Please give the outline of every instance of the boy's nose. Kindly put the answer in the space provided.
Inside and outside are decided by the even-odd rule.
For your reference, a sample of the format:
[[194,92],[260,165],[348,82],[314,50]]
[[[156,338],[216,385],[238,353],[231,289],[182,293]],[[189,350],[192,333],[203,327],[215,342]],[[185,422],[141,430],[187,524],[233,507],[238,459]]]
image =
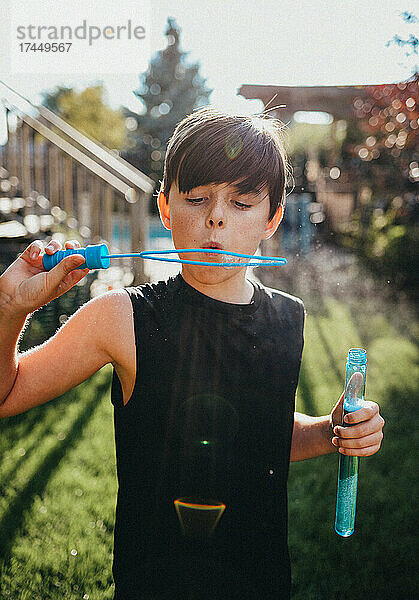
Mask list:
[[216,202],[212,207],[206,219],[207,225],[211,228],[215,227],[213,226],[223,227],[225,223],[225,217],[221,203]]
[[210,217],[209,216],[208,221],[207,221],[210,227],[213,227],[216,222],[218,226],[221,227],[224,225],[224,221],[221,219],[214,219]]

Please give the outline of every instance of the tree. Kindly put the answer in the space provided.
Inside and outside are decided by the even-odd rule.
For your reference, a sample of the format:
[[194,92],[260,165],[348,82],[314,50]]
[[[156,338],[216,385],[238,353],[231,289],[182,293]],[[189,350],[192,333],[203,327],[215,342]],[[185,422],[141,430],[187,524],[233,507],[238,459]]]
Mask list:
[[418,154],[417,147],[419,128],[419,111],[418,107],[419,97],[419,73],[415,73],[409,80],[395,84],[365,87],[366,98],[354,98],[354,112],[357,123],[353,129],[357,131],[358,136],[354,136],[350,142],[347,138],[345,150],[349,156],[357,159],[361,177],[367,185],[373,186],[385,201],[390,201],[396,193],[412,191],[419,178],[417,166]]
[[[417,263],[419,256],[419,214],[416,189],[419,178],[419,156],[418,145],[419,123],[419,75],[417,71],[406,80],[398,83],[378,86],[367,86],[363,97],[356,97],[353,102],[354,118],[348,122],[347,133],[341,157],[352,170],[356,169],[356,175],[360,190],[358,206],[345,232],[342,228],[340,241],[346,246],[356,250],[362,261],[368,265],[371,271],[407,293],[415,300],[419,282]],[[402,40],[396,35],[395,40],[400,46],[411,45],[412,53],[417,54],[418,40],[414,35],[408,40]],[[403,17],[408,23],[417,22],[416,16],[403,12]]]
[[[411,52],[406,52],[405,55],[407,57],[414,54],[418,54],[419,41],[418,37],[411,32],[407,40],[402,39],[398,34],[395,34],[392,39],[388,41],[386,45],[388,47],[392,43],[394,43],[400,47],[406,47],[410,48]],[[416,24],[419,20],[414,14],[407,11],[402,12],[404,13],[399,13],[405,22],[411,24]],[[415,65],[415,72],[419,71],[418,70],[417,65]]]
[[360,206],[358,213],[362,226],[358,231],[359,239],[358,244],[366,262],[380,276],[385,276],[399,288],[414,296],[418,283],[417,262],[419,258],[419,212],[415,187],[419,179],[419,162],[418,141],[419,125],[418,94],[419,73],[415,73],[409,80],[395,84],[367,88],[368,97],[365,101],[356,105],[357,115],[364,138],[363,143],[353,146],[353,154],[358,155],[365,166],[363,175],[368,175],[368,185],[373,192],[370,200]]
[[60,85],[51,90],[41,92],[42,100],[42,105],[44,106],[56,114],[60,115],[61,110],[59,104],[60,98],[65,95],[73,93],[73,88]]
[[[124,158],[154,180],[157,188],[162,177],[164,157],[168,141],[177,123],[194,110],[208,104],[208,98],[213,91],[205,87],[206,80],[199,75],[199,63],[188,65],[185,59],[189,52],[181,51],[179,43],[180,31],[174,18],[169,17],[165,34],[167,38],[167,46],[164,50],[157,52],[150,62],[148,69],[140,78],[140,88],[133,92],[142,104],[143,114],[136,113],[124,108],[128,133],[128,140],[126,148],[121,154]],[[151,212],[157,212],[153,202],[151,208]]]
[[69,124],[94,141],[98,141],[111,149],[119,150],[124,146],[126,139],[125,119],[121,110],[114,110],[107,106],[104,100],[104,89],[101,84],[88,87],[79,93],[70,88],[61,86],[42,93],[43,99],[42,104],[57,114]]

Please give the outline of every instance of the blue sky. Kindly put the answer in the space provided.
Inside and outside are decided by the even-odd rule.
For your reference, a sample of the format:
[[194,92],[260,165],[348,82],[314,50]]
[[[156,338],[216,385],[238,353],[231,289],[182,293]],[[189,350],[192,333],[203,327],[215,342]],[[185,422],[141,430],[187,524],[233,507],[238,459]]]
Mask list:
[[[156,0],[151,3],[151,55],[166,46],[164,32],[168,15],[174,17],[181,30],[181,49],[189,51],[188,62],[200,61],[202,77],[207,78],[207,86],[214,89],[209,101],[222,109],[249,112],[262,108],[258,101],[249,101],[237,96],[237,89],[243,84],[300,85],[331,85],[388,83],[405,79],[411,74],[415,61],[406,57],[402,49],[393,44],[389,48],[385,45],[396,33],[407,39],[414,26],[405,24],[399,15],[403,10],[414,11],[416,6],[410,0],[405,5],[393,0],[370,1],[365,3],[352,1],[340,2],[328,0],[267,0],[259,3],[240,0],[227,0],[204,3],[197,0],[190,0],[182,4],[166,0]],[[2,71],[0,77],[32,101],[40,102],[39,91],[59,84],[72,85],[81,89],[98,80],[104,83],[110,104],[115,107],[123,104],[134,110],[139,110],[139,104],[133,93],[138,86],[140,72],[123,75],[117,73],[113,75],[43,75],[31,73],[15,75]]]

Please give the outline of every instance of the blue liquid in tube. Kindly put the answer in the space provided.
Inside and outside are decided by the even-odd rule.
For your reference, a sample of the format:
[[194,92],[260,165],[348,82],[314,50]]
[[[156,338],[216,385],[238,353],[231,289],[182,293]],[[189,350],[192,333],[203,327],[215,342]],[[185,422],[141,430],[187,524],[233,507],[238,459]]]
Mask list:
[[[335,530],[341,537],[348,537],[354,532],[359,466],[359,457],[340,454],[339,459],[336,507]],[[361,348],[353,348],[348,351],[345,381],[344,410],[344,416],[363,407],[364,403],[366,372],[367,368],[367,352]],[[348,426],[343,421],[342,426]]]

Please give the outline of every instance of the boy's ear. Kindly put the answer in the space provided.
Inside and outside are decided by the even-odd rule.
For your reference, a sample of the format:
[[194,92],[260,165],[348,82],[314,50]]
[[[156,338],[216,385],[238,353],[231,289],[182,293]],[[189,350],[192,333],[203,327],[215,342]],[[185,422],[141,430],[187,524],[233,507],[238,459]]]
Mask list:
[[160,190],[157,201],[161,221],[163,225],[166,229],[171,230],[170,219],[170,215],[169,204],[168,200],[164,194],[162,190]]
[[283,216],[283,209],[284,209],[283,205],[279,205],[274,215],[270,221],[266,225],[262,239],[266,240],[273,236],[278,227],[282,220]]

